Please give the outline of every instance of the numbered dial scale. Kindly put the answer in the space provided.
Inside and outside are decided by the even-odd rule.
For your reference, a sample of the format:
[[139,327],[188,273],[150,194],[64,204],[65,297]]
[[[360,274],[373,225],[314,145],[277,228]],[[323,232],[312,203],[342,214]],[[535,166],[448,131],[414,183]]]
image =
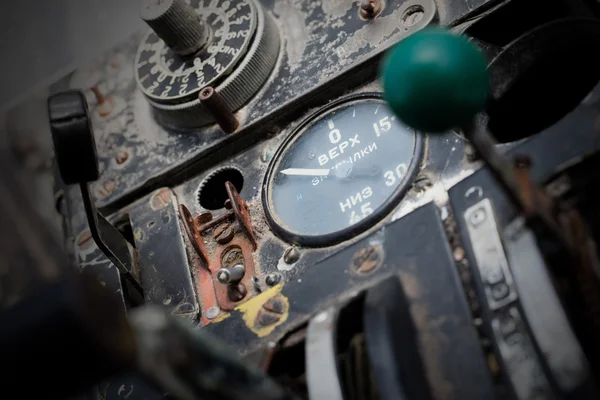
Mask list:
[[150,98],[160,102],[180,102],[194,98],[200,89],[213,84],[236,64],[247,49],[255,30],[257,21],[255,7],[251,2],[241,1],[225,1],[198,0],[190,2],[204,20],[209,30],[209,41],[194,57],[180,57],[172,50],[152,31],[147,35],[140,47],[136,62],[136,71],[141,90]]
[[422,150],[422,139],[413,131],[405,126],[396,118],[383,100],[373,95],[362,95],[333,103],[307,120],[285,141],[276,154],[269,168],[264,186],[263,201],[272,228],[282,237],[296,243],[309,246],[319,246],[331,244],[350,238],[371,226],[393,209],[409,186],[417,168]]
[[274,67],[279,53],[280,41],[275,23],[255,0],[189,0],[188,2],[203,23],[207,31],[206,42],[197,52],[187,56],[180,56],[172,49],[153,31],[149,32],[142,41],[138,50],[135,62],[135,73],[138,86],[152,106],[159,123],[174,128],[193,128],[213,123],[215,119],[202,108],[198,99],[199,91],[208,86],[214,87],[231,109],[236,110],[248,101],[263,84]]

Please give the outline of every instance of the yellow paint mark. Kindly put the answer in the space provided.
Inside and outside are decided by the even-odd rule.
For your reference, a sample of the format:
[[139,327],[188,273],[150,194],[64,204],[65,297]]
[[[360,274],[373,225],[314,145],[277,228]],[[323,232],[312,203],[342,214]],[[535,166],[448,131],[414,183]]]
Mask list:
[[[243,319],[248,328],[259,337],[265,337],[274,331],[276,327],[280,325],[286,321],[289,315],[289,301],[287,297],[280,294],[284,286],[284,282],[271,288],[245,303],[238,306],[235,310],[239,311],[243,314]],[[269,325],[265,326],[260,325],[257,321],[260,312],[266,302],[275,297],[280,298],[284,304],[283,311],[280,318],[275,322]]]
[[211,321],[211,323],[217,323],[222,321],[226,319],[230,316],[230,313],[226,312],[222,312],[218,317]]
[[140,228],[139,228],[135,230],[134,235],[134,240],[137,241],[142,241],[144,237],[144,233],[142,229]]

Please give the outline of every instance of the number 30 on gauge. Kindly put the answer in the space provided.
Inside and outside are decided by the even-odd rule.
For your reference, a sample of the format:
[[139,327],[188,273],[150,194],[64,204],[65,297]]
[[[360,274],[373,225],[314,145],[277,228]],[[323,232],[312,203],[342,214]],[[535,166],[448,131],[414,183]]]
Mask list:
[[422,138],[397,120],[385,102],[374,94],[367,94],[353,97],[334,102],[305,120],[284,142],[275,155],[269,167],[264,185],[263,200],[269,222],[274,231],[286,240],[306,246],[324,246],[345,240],[367,229],[389,213],[399,202],[410,185],[422,154]]

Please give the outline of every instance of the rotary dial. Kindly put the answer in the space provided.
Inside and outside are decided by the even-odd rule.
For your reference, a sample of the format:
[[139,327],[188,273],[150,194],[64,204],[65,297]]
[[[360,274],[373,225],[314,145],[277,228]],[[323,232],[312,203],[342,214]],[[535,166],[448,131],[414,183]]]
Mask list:
[[136,63],[137,79],[144,94],[150,98],[160,102],[178,102],[195,97],[200,89],[214,84],[237,64],[247,49],[256,27],[256,11],[251,2],[235,2],[224,0],[200,0],[192,3],[209,30],[207,43],[192,57],[181,57],[152,31],[148,34],[140,47]]
[[139,87],[155,110],[158,122],[171,127],[197,127],[214,121],[199,103],[198,94],[203,88],[211,86],[219,93],[233,110],[238,109],[261,87],[274,66],[279,50],[279,38],[273,21],[254,0],[190,0],[189,4],[183,0],[153,0],[142,12],[142,17],[152,29],[144,38],[138,50],[135,63],[136,77]]

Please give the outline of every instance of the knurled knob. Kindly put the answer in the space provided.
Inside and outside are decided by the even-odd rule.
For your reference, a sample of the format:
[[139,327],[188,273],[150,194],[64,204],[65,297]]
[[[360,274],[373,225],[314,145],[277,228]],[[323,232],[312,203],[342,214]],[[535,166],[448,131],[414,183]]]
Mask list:
[[148,0],[141,11],[141,17],[151,28],[165,43],[168,47],[176,53],[182,56],[186,56],[196,52],[205,45],[208,39],[208,30],[203,22],[193,8],[183,0]]

